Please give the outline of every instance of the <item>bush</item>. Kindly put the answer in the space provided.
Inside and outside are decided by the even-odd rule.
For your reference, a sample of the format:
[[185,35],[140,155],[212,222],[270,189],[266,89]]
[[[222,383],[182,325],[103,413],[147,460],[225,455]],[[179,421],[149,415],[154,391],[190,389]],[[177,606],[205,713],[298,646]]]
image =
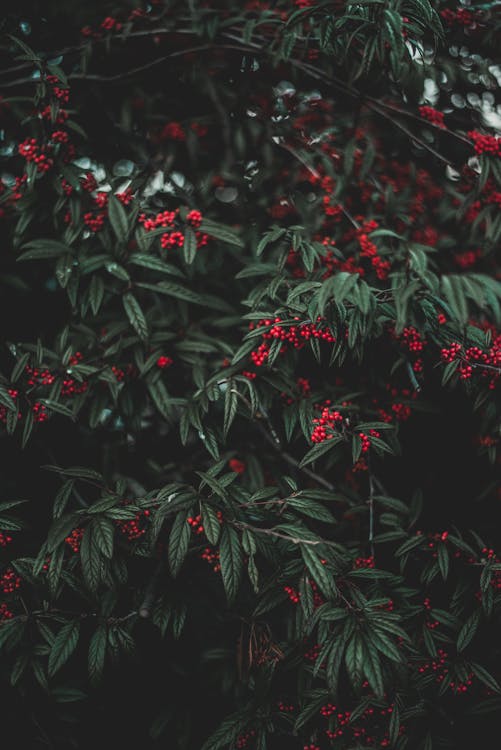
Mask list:
[[1,48],[1,277],[4,342],[0,358],[0,421],[4,479],[0,509],[1,645],[5,727],[25,747],[138,747],[287,749],[468,747],[485,740],[501,704],[499,509],[498,461],[501,288],[495,254],[501,235],[501,150],[498,93],[501,71],[495,49],[501,27],[497,5],[464,6],[438,0],[218,2],[160,0],[144,5],[50,1],[5,16]]

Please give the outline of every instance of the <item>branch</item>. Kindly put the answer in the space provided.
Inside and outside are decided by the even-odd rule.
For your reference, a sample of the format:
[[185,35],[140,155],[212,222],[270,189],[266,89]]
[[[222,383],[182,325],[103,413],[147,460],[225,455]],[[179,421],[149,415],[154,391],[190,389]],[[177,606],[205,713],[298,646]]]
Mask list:
[[157,585],[159,578],[163,568],[163,562],[159,562],[155,568],[153,573],[146,587],[143,600],[139,609],[139,616],[143,618],[149,618],[151,614],[151,610],[155,600]]
[[261,528],[244,522],[236,521],[230,521],[231,525],[237,528],[250,530],[268,536],[278,537],[297,545],[302,544],[313,546],[324,545],[331,546],[335,544],[324,539],[315,540],[304,539],[297,537],[288,535],[273,529]]
[[286,462],[314,480],[319,484],[331,491],[335,490],[334,485],[324,478],[306,467],[301,467],[300,462],[291,455],[283,450],[279,444],[278,446],[262,425],[258,425],[264,437],[275,449]]
[[369,496],[367,501],[369,509],[369,535],[368,539],[370,547],[370,553],[373,560],[375,556],[374,537],[374,521],[375,523],[374,514],[374,480],[370,465],[370,460],[368,457],[369,481]]

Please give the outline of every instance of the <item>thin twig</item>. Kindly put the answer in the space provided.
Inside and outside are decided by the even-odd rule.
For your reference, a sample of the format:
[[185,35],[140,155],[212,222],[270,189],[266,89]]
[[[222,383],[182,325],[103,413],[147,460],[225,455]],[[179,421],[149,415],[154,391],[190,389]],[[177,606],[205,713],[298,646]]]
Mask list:
[[163,562],[159,562],[155,568],[153,573],[146,587],[143,599],[139,609],[139,616],[142,618],[149,618],[151,614],[151,610],[155,600],[157,586],[163,567]]
[[293,466],[304,474],[308,476],[327,489],[331,491],[335,490],[334,485],[324,478],[306,467],[300,466],[300,462],[277,445],[262,425],[257,425],[259,426],[264,437],[270,443],[286,462]]
[[374,478],[371,470],[370,463],[370,459],[368,459],[369,477],[369,494],[368,501],[369,513],[369,537],[368,537],[370,548],[370,553],[373,560],[375,556],[374,535],[374,526],[375,522],[374,513]]
[[298,545],[303,544],[313,546],[324,545],[331,546],[335,543],[323,539],[315,540],[303,539],[299,537],[287,535],[274,529],[269,529],[256,526],[240,521],[230,521],[231,524],[236,527],[242,529],[247,529],[267,536],[271,536],[284,539],[294,544]]

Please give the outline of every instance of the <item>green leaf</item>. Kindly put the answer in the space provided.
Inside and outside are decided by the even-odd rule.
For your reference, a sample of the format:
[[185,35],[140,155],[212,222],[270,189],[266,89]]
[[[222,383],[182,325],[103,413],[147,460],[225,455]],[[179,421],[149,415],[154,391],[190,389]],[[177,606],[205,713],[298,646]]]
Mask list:
[[187,264],[192,264],[196,256],[197,250],[197,240],[196,235],[194,231],[191,227],[187,226],[184,231],[183,256]]
[[128,263],[161,273],[170,275],[174,275],[183,278],[184,274],[177,268],[174,265],[167,263],[162,259],[152,255],[137,253],[135,253],[129,257]]
[[[24,371],[27,364],[30,358],[30,352],[25,352],[17,361],[12,371],[11,378],[10,378],[13,383],[17,381]],[[16,415],[16,422],[17,420],[17,413]]]
[[10,395],[7,390],[0,386],[0,404],[10,411],[17,412],[16,404],[14,400]]
[[80,548],[80,555],[83,575],[86,583],[91,590],[95,591],[100,583],[101,577],[102,565],[101,554],[99,548],[96,544],[93,535],[93,528],[90,526],[85,529]]
[[154,285],[138,284],[137,286],[148,288],[158,292],[178,299],[196,304],[203,305],[205,300],[197,293],[178,284],[174,284],[173,282],[164,281]]
[[471,663],[471,668],[476,677],[490,689],[497,693],[501,693],[501,688],[498,683],[495,679],[485,668],[480,665],[476,663]]
[[362,678],[364,662],[364,650],[362,641],[358,633],[354,633],[346,648],[345,655],[345,663],[348,675],[356,690],[360,685]]
[[402,653],[393,642],[389,634],[382,630],[377,630],[377,624],[371,624],[371,626],[368,630],[367,635],[368,642],[370,642],[375,648],[389,659],[398,663],[402,663],[403,659]]
[[57,493],[54,501],[53,510],[53,516],[55,519],[60,517],[64,511],[71,495],[73,490],[74,482],[73,480],[66,480],[61,487]]
[[114,536],[115,530],[113,523],[108,519],[102,516],[101,517],[95,518],[92,523],[92,532],[95,545],[106,558],[111,559],[113,556]]
[[168,393],[165,385],[161,379],[157,378],[157,379],[148,381],[148,390],[154,403],[161,415],[167,419],[171,417],[172,401]]
[[316,548],[314,549],[312,545],[305,544],[301,544],[301,553],[305,564],[314,581],[318,586],[324,595],[328,598],[336,596],[336,588],[333,575],[329,571],[328,567],[321,562],[321,558]]
[[96,274],[93,274],[89,287],[89,298],[91,309],[94,315],[98,313],[104,297],[105,287],[104,283],[101,277]]
[[425,540],[422,535],[415,535],[402,544],[395,552],[395,555],[398,557],[403,555],[407,553],[413,549],[423,546]]
[[204,503],[201,506],[202,526],[203,525],[205,534],[208,540],[212,545],[216,545],[219,539],[221,527],[221,525],[215,512],[210,505]]
[[382,698],[385,691],[383,677],[380,660],[377,651],[367,642],[362,640],[363,655],[363,671],[372,689],[377,697]]
[[311,463],[337,445],[345,440],[341,435],[336,435],[330,439],[329,439],[315,445],[307,452],[299,464],[300,468],[305,466]]
[[90,641],[88,655],[88,672],[92,683],[95,684],[100,680],[104,667],[107,645],[107,628],[103,625],[99,625],[94,632]]
[[181,568],[188,551],[191,534],[191,528],[187,521],[190,514],[190,510],[178,511],[174,520],[169,537],[168,548],[168,556],[169,564],[173,577],[177,576]]
[[35,260],[40,260],[59,257],[72,252],[72,249],[66,245],[56,240],[48,239],[38,239],[25,244],[23,247],[28,249],[17,258],[18,261]]
[[224,412],[224,418],[223,431],[225,436],[226,436],[236,415],[238,404],[238,397],[232,382],[230,381],[227,385],[225,393]]
[[449,568],[449,554],[445,544],[439,543],[437,547],[438,562],[441,574],[444,581],[447,579]]
[[108,216],[113,231],[117,239],[121,243],[125,243],[128,237],[129,230],[127,214],[123,205],[113,194],[109,194],[108,201]]
[[222,530],[220,544],[220,561],[222,578],[227,597],[230,604],[235,598],[238,590],[242,572],[242,550],[240,540],[236,531],[232,528],[228,526],[224,526]]
[[131,324],[142,340],[148,338],[148,327],[146,319],[140,306],[133,294],[129,292],[123,296],[123,305],[129,320]]
[[103,476],[94,470],[83,467],[71,467],[66,469],[56,466],[50,465],[46,465],[42,468],[59,473],[63,475],[78,478],[89,481],[92,483],[102,484],[104,481]]
[[67,661],[75,649],[78,642],[80,631],[80,622],[77,621],[65,623],[57,635],[52,646],[49,656],[48,665],[48,672],[49,676],[53,676]]
[[466,621],[459,632],[457,640],[457,648],[458,652],[463,651],[469,644],[477,632],[481,617],[480,610],[476,610]]
[[201,223],[200,230],[217,239],[240,248],[245,247],[243,242],[236,232],[225,225],[204,218]]

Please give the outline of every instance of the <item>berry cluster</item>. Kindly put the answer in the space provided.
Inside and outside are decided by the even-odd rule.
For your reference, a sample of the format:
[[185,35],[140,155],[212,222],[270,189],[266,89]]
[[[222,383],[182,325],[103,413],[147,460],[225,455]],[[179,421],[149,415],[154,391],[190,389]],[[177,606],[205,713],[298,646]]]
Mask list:
[[39,145],[35,138],[28,138],[18,145],[18,152],[28,163],[33,162],[37,167],[37,171],[41,173],[49,172],[53,164],[53,160],[44,153],[43,147],[39,146]]
[[362,557],[357,557],[353,564],[353,568],[356,569],[375,568],[375,560],[373,556],[366,557],[368,558]]
[[475,153],[479,155],[486,154],[494,156],[501,157],[501,138],[478,132],[478,131],[473,130],[468,132],[468,136],[473,141]]
[[[147,232],[160,228],[171,229],[174,231],[166,232],[161,236],[161,246],[164,250],[183,246],[185,239],[184,233],[180,228],[176,228],[176,223],[179,219],[179,208],[172,211],[165,210],[152,217],[147,217],[145,213],[140,214],[138,220]],[[186,223],[196,229],[200,227],[202,220],[202,215],[200,211],[196,210],[190,210],[186,217]],[[206,245],[209,238],[207,234],[197,231],[195,233],[198,249]]]
[[12,619],[14,615],[12,611],[8,608],[8,605],[4,602],[0,604],[0,622],[2,622],[6,620]]
[[333,438],[336,433],[336,428],[341,427],[344,422],[344,418],[337,409],[332,409],[330,400],[326,400],[323,405],[320,417],[314,418],[312,423],[315,425],[310,438],[313,443],[320,443]]
[[331,716],[335,713],[337,709],[336,705],[332,704],[333,703],[329,703],[321,707],[320,712],[321,716],[325,718],[329,718]]
[[[195,534],[200,535],[204,533],[204,526],[203,526],[201,514],[197,514],[196,516],[191,516],[187,518],[187,523],[191,526],[192,530]],[[220,525],[223,521],[223,516],[221,511],[216,511],[216,515]]]
[[191,526],[192,530],[195,534],[200,535],[204,533],[204,527],[202,523],[201,515],[199,514],[193,517],[187,517],[187,523]]
[[53,384],[56,378],[56,377],[51,371],[46,368],[42,370],[27,365],[25,368],[25,372],[29,375],[27,382],[29,386],[41,385],[44,386]]
[[284,586],[283,589],[284,591],[287,595],[290,601],[295,604],[299,603],[300,599],[300,594],[297,590],[290,586]]
[[370,239],[368,235],[379,227],[377,221],[371,220],[363,222],[363,226],[356,230],[356,236],[360,246],[360,257],[369,259],[378,279],[383,280],[387,279],[391,266],[390,262],[382,260],[378,252],[377,247],[374,242]]
[[[4,404],[0,404],[0,422],[5,423],[7,422],[8,409]],[[17,389],[9,388],[8,393],[14,401],[17,398],[19,394]],[[18,412],[18,419],[21,419],[21,414],[22,413]]]
[[84,528],[78,527],[73,529],[69,535],[65,539],[65,543],[71,548],[74,553],[79,553],[80,549],[81,542],[84,534]]
[[245,462],[235,458],[231,458],[228,463],[230,469],[234,472],[238,474],[242,474],[246,471],[246,466]]
[[3,593],[7,594],[11,594],[19,588],[21,584],[21,579],[12,568],[8,568],[3,574],[0,578],[0,589]]
[[455,24],[465,27],[471,27],[475,25],[478,14],[477,14],[466,8],[459,8],[455,10],[447,8],[440,11],[440,15],[444,21],[448,26],[452,26]]
[[100,28],[106,31],[115,31],[117,32],[121,30],[122,24],[118,21],[114,17],[108,16],[100,23]]
[[386,388],[390,395],[394,400],[387,408],[380,407],[378,398],[373,399],[374,404],[378,410],[378,416],[381,421],[389,424],[396,421],[401,422],[407,421],[411,415],[411,409],[410,405],[403,402],[402,399],[409,400],[414,400],[418,398],[418,393],[407,388],[398,389],[390,384],[387,384]]
[[418,667],[418,671],[420,674],[433,673],[435,677],[435,681],[439,683],[443,682],[449,671],[447,664],[448,654],[444,649],[438,648],[436,657],[430,661],[426,661]]
[[[120,532],[125,536],[128,541],[135,541],[141,538],[146,532],[145,524],[150,515],[150,511],[146,509],[147,510],[136,512],[134,519],[122,520],[117,520],[116,524]],[[127,505],[126,501],[123,505]]]
[[311,662],[315,662],[320,654],[321,648],[320,644],[316,643],[308,649],[304,654],[304,659]]
[[203,217],[200,211],[196,210],[191,210],[186,216],[186,222],[194,228],[199,228],[202,222]]
[[205,547],[200,554],[201,559],[207,562],[212,568],[215,573],[220,572],[221,568],[220,563],[220,553],[216,550],[212,549],[209,547]]
[[64,87],[60,85],[61,83],[57,77],[53,75],[47,75],[45,80],[50,86],[52,95],[62,103],[68,103],[69,99],[69,89]]
[[88,380],[78,381],[73,378],[68,377],[64,379],[61,388],[61,395],[63,396],[72,397],[86,392],[89,386]]
[[237,750],[243,750],[243,748],[246,748],[249,742],[256,734],[255,730],[250,730],[246,732],[239,735],[238,736],[235,743]]
[[447,128],[446,127],[444,121],[444,113],[437,110],[432,107],[424,105],[419,107],[420,116],[429,122],[443,129]]
[[[92,39],[100,39],[111,33],[119,33],[123,27],[123,23],[113,16],[106,16],[101,22],[97,28],[93,28],[89,25],[84,26],[80,30],[81,35],[85,38]],[[128,21],[133,21],[136,19],[142,19],[148,14],[144,9],[139,7],[140,8],[133,8],[125,19]]]
[[162,355],[157,359],[156,364],[158,368],[163,369],[170,367],[173,363],[173,359],[168,356]]
[[286,405],[291,405],[302,398],[303,398],[309,395],[311,391],[311,385],[308,379],[300,377],[296,380],[296,384],[297,398],[284,392],[281,393],[281,397]]
[[160,140],[182,141],[181,142],[186,140],[186,134],[182,126],[179,122],[175,121],[170,122],[165,124],[160,134]]
[[263,342],[249,355],[256,366],[262,366],[268,358],[271,345],[269,342],[278,341],[283,342],[280,350],[282,354],[286,352],[289,346],[301,350],[310,339],[319,339],[333,344],[336,340],[330,328],[326,326],[324,320],[319,316],[315,322],[298,323],[299,317],[295,316],[292,325],[278,316],[273,319],[263,319],[255,323],[251,322],[249,325],[250,331],[264,326],[268,329],[262,333]]
[[32,411],[34,416],[34,421],[40,423],[46,422],[49,418],[48,410],[46,406],[40,402],[35,402],[32,407]]
[[141,223],[146,231],[152,231],[158,228],[170,228],[174,226],[176,218],[180,210],[176,209],[172,212],[167,210],[160,212],[153,217],[148,218],[144,213],[140,214],[138,218],[139,223]]
[[5,547],[9,545],[13,540],[13,539],[7,532],[3,531],[0,530],[0,547]]
[[[455,361],[459,361],[458,372],[461,380],[466,380],[472,377],[475,366],[481,376],[489,378],[489,389],[494,388],[501,372],[501,334],[496,332],[491,345],[489,349],[485,351],[475,345],[465,349],[462,344],[456,341],[441,349],[441,358],[443,362],[448,363]],[[486,364],[486,368],[481,366]]]

